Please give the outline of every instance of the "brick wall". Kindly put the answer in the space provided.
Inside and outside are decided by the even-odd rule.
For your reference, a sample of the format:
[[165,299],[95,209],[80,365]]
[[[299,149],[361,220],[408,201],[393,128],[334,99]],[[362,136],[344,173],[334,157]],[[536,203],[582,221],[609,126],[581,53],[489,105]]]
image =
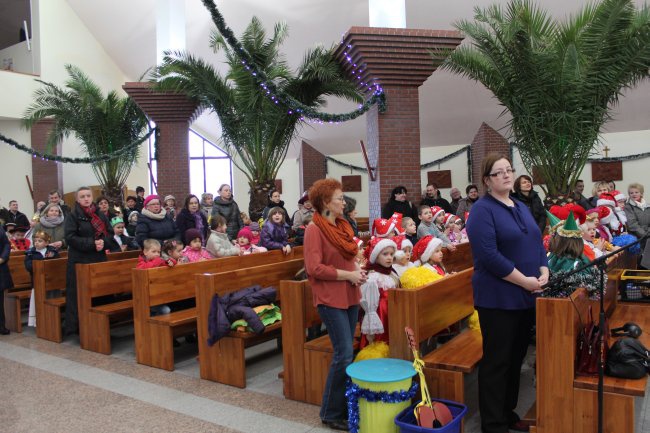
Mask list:
[[419,99],[417,86],[383,86],[389,104],[386,113],[378,114],[375,108],[367,116],[367,133],[369,144],[369,157],[371,164],[377,167],[376,173],[377,177],[375,182],[370,182],[370,218],[379,218],[381,211],[381,205],[387,201],[393,188],[399,185],[405,186],[408,191],[408,199],[412,201],[420,196],[421,187],[420,168],[420,139],[419,116]]
[[315,149],[303,140],[302,144],[300,157],[299,161],[300,181],[301,194],[312,186],[314,182],[327,176],[327,163],[324,155]]
[[[47,202],[49,190],[58,189],[63,196],[63,175],[62,164],[51,161],[45,161],[38,158],[32,158],[32,181],[34,209],[38,201],[43,201]],[[38,151],[45,152],[57,155],[61,155],[61,144],[54,149],[47,149],[47,137],[54,124],[53,120],[46,119],[39,122],[31,128],[31,144],[33,149]]]
[[482,123],[471,144],[472,172],[472,183],[477,184],[481,193],[485,191],[481,179],[481,164],[484,157],[488,154],[494,152],[509,155],[510,150],[510,146],[507,140],[495,130],[485,123]]
[[189,121],[180,121],[178,122],[161,122],[156,124],[160,129],[160,137],[158,147],[157,181],[158,193],[161,197],[170,194],[175,195],[178,204],[182,202],[190,190],[189,165],[189,152],[188,148],[189,140]]

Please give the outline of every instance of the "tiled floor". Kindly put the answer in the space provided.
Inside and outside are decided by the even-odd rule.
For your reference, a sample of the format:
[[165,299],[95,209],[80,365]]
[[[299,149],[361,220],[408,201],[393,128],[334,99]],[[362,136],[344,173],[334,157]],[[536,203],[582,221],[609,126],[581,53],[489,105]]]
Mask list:
[[[247,350],[247,388],[243,390],[199,379],[196,346],[185,343],[176,351],[176,371],[168,372],[140,365],[135,362],[133,335],[124,330],[113,339],[114,355],[107,356],[81,350],[76,339],[57,344],[36,338],[32,327],[22,333],[0,338],[0,401],[0,432],[16,433],[57,432],[255,432],[329,432],[320,425],[318,407],[283,399],[282,382],[277,376],[282,369],[282,359],[274,341]],[[465,424],[465,433],[480,433],[476,394],[477,386],[475,373],[467,379],[468,413]],[[523,415],[533,403],[535,396],[531,352],[523,370],[519,412]],[[637,406],[639,412],[637,433],[650,433],[648,399],[639,399]]]

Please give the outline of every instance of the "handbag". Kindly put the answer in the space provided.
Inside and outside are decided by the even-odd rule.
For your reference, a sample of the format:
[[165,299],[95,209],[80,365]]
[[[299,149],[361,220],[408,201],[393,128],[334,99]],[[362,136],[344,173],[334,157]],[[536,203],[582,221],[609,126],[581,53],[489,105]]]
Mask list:
[[639,379],[650,373],[650,352],[636,338],[623,338],[615,342],[607,356],[606,375],[629,379]]
[[607,339],[609,334],[607,321],[605,321],[604,329],[600,329],[598,324],[593,322],[592,313],[592,307],[589,305],[588,314],[588,321],[585,325],[578,311],[580,322],[580,328],[577,339],[576,355],[575,366],[576,374],[582,376],[597,376],[601,353],[599,343],[602,338],[603,346],[603,361],[609,349]]

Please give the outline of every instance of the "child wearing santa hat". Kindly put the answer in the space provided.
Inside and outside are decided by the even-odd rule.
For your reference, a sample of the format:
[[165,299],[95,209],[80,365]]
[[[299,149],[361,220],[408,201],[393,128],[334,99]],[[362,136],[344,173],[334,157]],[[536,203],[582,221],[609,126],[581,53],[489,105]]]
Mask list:
[[442,262],[443,256],[442,248],[443,244],[441,239],[429,235],[419,240],[413,249],[413,260],[419,260],[421,266],[431,270],[442,276],[448,275]]
[[393,238],[393,240],[396,244],[397,248],[394,259],[393,267],[400,279],[402,275],[407,269],[417,266],[410,261],[413,245],[405,236],[401,235]]
[[602,215],[600,219],[602,225],[606,225],[609,230],[611,237],[607,240],[611,242],[610,238],[627,232],[625,224],[627,218],[624,223],[616,212],[617,206],[615,197],[610,193],[605,193],[600,195],[597,201],[597,206],[607,208],[610,212],[611,216],[603,218]]
[[457,216],[453,214],[445,214],[445,227],[448,237],[452,244],[456,244],[465,243],[469,242],[465,229],[462,227],[463,223],[461,219]]
[[361,300],[360,304],[365,313],[361,325],[362,338],[360,344],[361,349],[371,342],[382,341],[388,343],[388,295],[387,290],[399,287],[399,278],[392,266],[394,261],[394,255],[397,249],[397,245],[393,240],[385,238],[373,238],[364,252],[367,260],[366,268],[368,275],[367,281],[361,286]]

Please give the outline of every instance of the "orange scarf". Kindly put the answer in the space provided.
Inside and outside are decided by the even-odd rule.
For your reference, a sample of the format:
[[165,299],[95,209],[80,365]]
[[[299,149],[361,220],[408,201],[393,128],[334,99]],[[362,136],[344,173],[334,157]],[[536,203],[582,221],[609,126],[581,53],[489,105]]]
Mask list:
[[337,217],[335,221],[335,225],[333,225],[318,212],[313,213],[313,221],[319,228],[327,239],[340,253],[346,260],[351,260],[358,254],[358,244],[353,240],[354,234],[353,229],[347,221],[341,217]]

